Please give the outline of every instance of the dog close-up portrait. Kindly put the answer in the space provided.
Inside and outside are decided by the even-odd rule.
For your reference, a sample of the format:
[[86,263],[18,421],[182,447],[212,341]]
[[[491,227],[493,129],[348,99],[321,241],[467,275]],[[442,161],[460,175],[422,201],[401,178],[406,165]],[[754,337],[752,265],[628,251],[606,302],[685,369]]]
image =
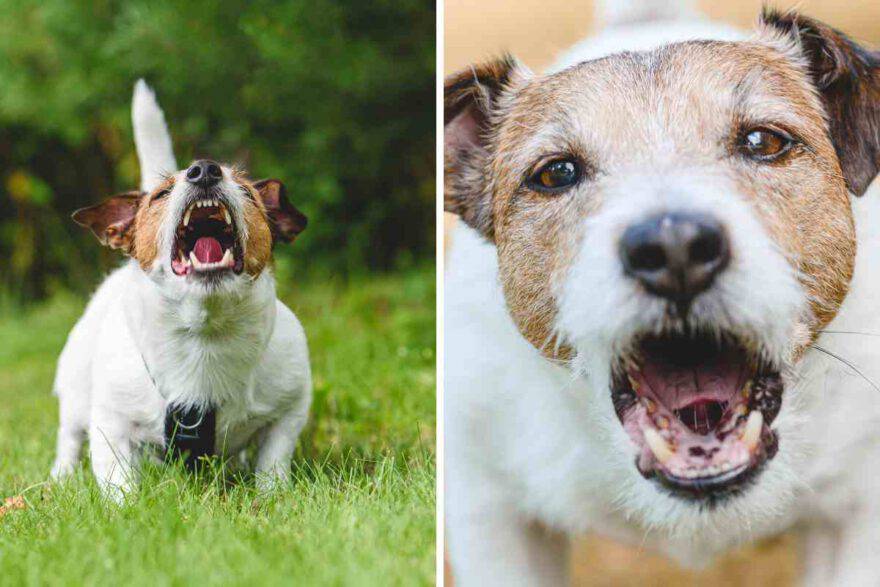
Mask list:
[[534,72],[511,53],[475,63],[447,76],[444,89],[445,209],[459,218],[446,237],[444,319],[445,518],[447,558],[455,585],[562,585],[571,580],[572,559],[584,556],[570,540],[589,533],[661,553],[683,568],[705,569],[730,550],[793,530],[799,537],[797,585],[880,585],[880,566],[871,555],[880,546],[879,465],[880,392],[869,370],[878,358],[880,280],[873,276],[880,262],[880,196],[868,188],[880,168],[880,52],[799,9],[764,8],[751,31],[708,20],[689,2],[630,1],[597,5],[600,31],[563,53],[545,73]]
[[61,407],[53,478],[68,476],[79,462],[82,444],[88,439],[91,467],[101,487],[119,497],[135,483],[141,445],[154,445],[169,456],[184,458],[193,469],[199,456],[241,453],[255,437],[260,439],[254,465],[258,483],[267,488],[288,479],[292,456],[300,432],[307,420],[312,387],[306,336],[296,316],[276,298],[271,262],[274,245],[293,241],[306,226],[306,217],[289,202],[284,185],[277,180],[250,181],[243,171],[203,158],[178,171],[164,116],[147,84],[139,80],[133,93],[132,118],[142,177],[140,190],[118,195],[72,214],[75,222],[90,229],[102,244],[123,251],[131,260],[109,276],[97,290],[61,353],[54,386]]

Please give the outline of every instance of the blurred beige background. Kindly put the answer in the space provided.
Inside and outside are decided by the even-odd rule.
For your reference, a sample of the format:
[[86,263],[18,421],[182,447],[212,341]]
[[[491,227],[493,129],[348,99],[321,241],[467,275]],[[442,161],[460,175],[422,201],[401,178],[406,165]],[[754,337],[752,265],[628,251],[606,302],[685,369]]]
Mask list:
[[[557,53],[589,34],[592,29],[593,2],[569,0],[445,0],[445,74],[450,74],[476,61],[507,51],[511,52],[533,69],[539,70],[549,65]],[[615,586],[762,587],[793,585],[798,573],[798,541],[796,536],[787,535],[731,554],[707,570],[699,572],[684,572],[657,555],[594,537],[585,537],[576,544],[572,565],[574,584],[583,587]],[[796,6],[802,12],[830,23],[856,39],[875,46],[880,45],[880,0],[802,0],[798,2],[784,1],[768,3],[781,9]],[[745,27],[753,24],[763,4],[762,0],[699,0],[699,7],[710,17]]]

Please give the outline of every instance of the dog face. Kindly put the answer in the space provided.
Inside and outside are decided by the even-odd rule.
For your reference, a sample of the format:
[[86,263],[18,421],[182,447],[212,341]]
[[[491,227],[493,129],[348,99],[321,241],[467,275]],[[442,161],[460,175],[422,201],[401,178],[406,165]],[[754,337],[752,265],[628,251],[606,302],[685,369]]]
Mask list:
[[214,292],[221,288],[236,289],[254,281],[270,263],[273,246],[277,241],[290,242],[306,227],[306,217],[289,203],[283,183],[273,179],[252,182],[241,172],[209,160],[197,160],[190,167],[166,178],[152,193],[132,192],[115,196],[98,205],[76,211],[72,218],[78,223],[91,229],[102,243],[128,253],[154,281],[184,293]]
[[[610,437],[621,439],[621,463],[656,483],[640,483],[641,496],[672,493],[671,510],[693,513],[706,505],[741,501],[768,483],[760,473],[786,445],[771,426],[779,414],[792,367],[838,310],[848,290],[855,258],[855,237],[849,194],[861,195],[877,172],[880,128],[880,60],[826,25],[792,14],[767,13],[758,36],[747,42],[687,42],[644,53],[619,54],[540,77],[507,58],[450,77],[446,86],[446,207],[496,244],[500,277],[509,312],[524,337],[549,359],[566,359],[595,393],[594,406],[607,412]],[[792,459],[776,458],[777,469]]]

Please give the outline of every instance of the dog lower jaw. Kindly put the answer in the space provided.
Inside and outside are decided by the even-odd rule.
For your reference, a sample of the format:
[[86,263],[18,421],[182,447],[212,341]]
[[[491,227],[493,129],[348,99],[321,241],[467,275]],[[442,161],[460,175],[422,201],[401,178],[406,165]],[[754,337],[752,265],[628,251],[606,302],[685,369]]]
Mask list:
[[711,506],[746,491],[778,449],[778,437],[770,426],[780,410],[783,383],[779,371],[754,359],[759,353],[749,353],[733,336],[716,339],[690,334],[645,337],[639,341],[631,358],[617,360],[612,369],[612,401],[621,424],[638,450],[635,465],[644,478],[655,480],[664,490],[677,497]]

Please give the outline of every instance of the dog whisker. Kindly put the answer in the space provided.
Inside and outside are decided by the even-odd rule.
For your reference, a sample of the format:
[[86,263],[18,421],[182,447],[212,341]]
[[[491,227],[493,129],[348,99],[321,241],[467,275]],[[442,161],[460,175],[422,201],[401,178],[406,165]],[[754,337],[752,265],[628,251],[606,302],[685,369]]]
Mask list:
[[858,375],[876,391],[880,392],[880,387],[863,373],[855,364],[836,354],[826,349],[815,344],[809,346],[829,357],[833,358],[846,366]]

